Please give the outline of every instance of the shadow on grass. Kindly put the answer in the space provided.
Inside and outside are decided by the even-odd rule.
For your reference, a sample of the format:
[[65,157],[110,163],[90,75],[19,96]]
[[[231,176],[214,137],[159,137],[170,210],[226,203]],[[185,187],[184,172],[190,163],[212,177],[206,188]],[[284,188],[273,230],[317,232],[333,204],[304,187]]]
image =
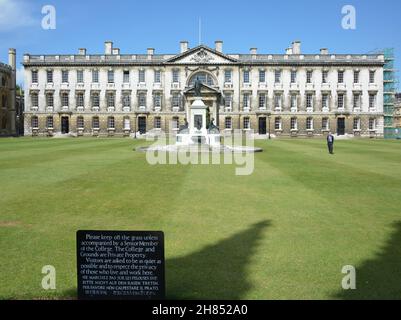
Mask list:
[[[247,278],[247,266],[251,263],[251,259],[257,250],[258,241],[262,238],[263,230],[272,224],[267,220],[255,224],[251,226],[243,232],[236,234],[213,245],[208,246],[201,250],[181,258],[166,259],[166,299],[232,299],[237,300],[243,298],[247,291],[251,289],[252,285]],[[62,292],[60,299],[77,299],[77,288],[71,288]]]
[[247,267],[256,251],[258,242],[262,237],[264,229],[271,225],[270,221],[263,221],[253,225],[241,233],[236,234],[213,245],[208,246],[199,251],[180,258],[168,259],[166,262],[166,282],[167,299],[232,299],[237,300],[243,298],[246,293],[252,288],[252,284],[248,281]]
[[333,297],[337,299],[401,299],[401,220],[393,224],[394,231],[386,243],[376,257],[363,263],[361,266],[355,266],[356,270],[356,290],[343,290],[336,293]]

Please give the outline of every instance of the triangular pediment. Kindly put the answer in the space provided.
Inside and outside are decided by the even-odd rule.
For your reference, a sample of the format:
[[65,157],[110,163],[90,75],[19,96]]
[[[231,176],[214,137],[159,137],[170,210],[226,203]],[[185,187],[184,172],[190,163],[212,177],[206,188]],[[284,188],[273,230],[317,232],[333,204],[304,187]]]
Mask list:
[[203,45],[200,45],[185,52],[173,57],[166,61],[167,63],[188,64],[221,64],[234,63],[239,61],[235,59],[222,53]]

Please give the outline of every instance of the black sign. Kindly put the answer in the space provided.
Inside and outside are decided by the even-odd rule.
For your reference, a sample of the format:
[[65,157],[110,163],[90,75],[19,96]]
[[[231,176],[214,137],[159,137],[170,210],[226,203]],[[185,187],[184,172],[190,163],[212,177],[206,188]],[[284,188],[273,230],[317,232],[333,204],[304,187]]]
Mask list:
[[88,231],[82,230],[77,232],[77,261],[78,283],[78,299],[136,299],[140,300],[151,299],[165,299],[164,233],[157,231]]

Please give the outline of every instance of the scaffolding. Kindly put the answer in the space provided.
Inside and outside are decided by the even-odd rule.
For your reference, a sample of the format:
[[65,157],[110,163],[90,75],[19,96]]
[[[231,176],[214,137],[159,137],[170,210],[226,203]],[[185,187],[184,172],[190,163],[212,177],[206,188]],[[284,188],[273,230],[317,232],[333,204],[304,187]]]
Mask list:
[[390,139],[401,138],[401,131],[396,126],[394,121],[395,111],[395,100],[396,92],[398,83],[396,75],[396,71],[394,67],[394,48],[387,48],[381,51],[383,52],[385,63],[383,69],[383,92],[384,130],[384,139]]

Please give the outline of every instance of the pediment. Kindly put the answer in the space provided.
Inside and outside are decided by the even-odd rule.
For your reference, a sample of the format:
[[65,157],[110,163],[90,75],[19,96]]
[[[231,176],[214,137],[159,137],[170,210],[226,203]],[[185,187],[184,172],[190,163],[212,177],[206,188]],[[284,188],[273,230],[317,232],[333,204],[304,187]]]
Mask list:
[[184,64],[221,64],[234,63],[238,61],[233,58],[223,54],[217,51],[203,45],[202,45],[189,50],[188,51],[173,57],[165,62],[171,63]]

